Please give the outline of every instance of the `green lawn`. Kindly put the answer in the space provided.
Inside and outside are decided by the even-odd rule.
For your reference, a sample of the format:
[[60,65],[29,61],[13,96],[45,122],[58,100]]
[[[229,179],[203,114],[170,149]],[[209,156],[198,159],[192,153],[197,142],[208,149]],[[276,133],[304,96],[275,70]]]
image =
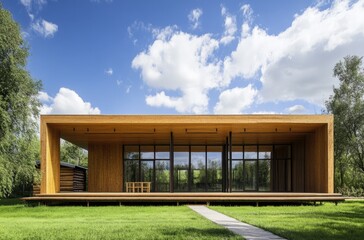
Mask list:
[[0,239],[101,239],[241,239],[241,238],[203,218],[191,210],[186,206],[164,206],[160,207],[146,206],[133,206],[79,207],[48,207],[44,206],[38,207],[26,207],[20,204],[13,205],[8,201],[0,200]]
[[309,239],[312,240],[337,240],[341,239],[350,240],[360,240],[364,239],[364,201],[347,201],[336,206],[332,203],[325,203],[324,205],[312,206],[289,206],[249,207],[244,206],[234,207],[212,206],[210,208],[240,220],[262,228],[272,232],[280,236],[293,240]]

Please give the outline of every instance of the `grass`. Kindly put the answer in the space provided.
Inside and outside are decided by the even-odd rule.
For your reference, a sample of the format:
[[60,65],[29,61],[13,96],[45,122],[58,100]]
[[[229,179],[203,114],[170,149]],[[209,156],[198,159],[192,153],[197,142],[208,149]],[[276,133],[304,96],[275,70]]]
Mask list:
[[318,239],[323,240],[327,239],[334,240],[344,239],[349,240],[362,240],[364,236],[364,201],[348,201],[337,206],[331,203],[325,203],[324,205],[312,206],[278,206],[256,207],[248,207],[244,206],[234,207],[212,206],[210,208],[237,219],[270,231],[280,236],[293,240],[309,239],[312,240]]
[[0,200],[0,239],[101,239],[242,239],[227,230],[210,222],[194,212],[186,206],[121,206],[85,207],[72,207],[68,206],[56,207],[29,207],[19,204],[11,205],[11,201]]

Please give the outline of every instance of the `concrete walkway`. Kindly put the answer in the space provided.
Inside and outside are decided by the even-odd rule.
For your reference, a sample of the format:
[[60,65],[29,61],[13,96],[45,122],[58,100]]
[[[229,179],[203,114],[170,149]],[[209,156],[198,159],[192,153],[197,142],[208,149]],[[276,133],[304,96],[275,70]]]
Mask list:
[[264,230],[248,224],[244,223],[213,210],[210,209],[205,206],[201,205],[189,205],[190,208],[204,217],[219,225],[223,226],[233,232],[242,236],[248,240],[276,240],[280,239],[281,240],[285,239]]

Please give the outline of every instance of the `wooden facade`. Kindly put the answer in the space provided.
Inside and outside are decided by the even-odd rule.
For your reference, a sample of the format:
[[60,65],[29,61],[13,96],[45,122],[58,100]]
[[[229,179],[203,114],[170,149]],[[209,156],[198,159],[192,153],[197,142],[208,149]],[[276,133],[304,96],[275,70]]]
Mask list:
[[[67,163],[61,161],[60,166],[60,192],[81,192],[86,191],[86,184],[87,170],[86,168]],[[41,194],[40,193],[40,186],[39,184],[35,184],[34,186],[33,184],[33,195]],[[36,166],[37,169],[40,170],[40,162],[37,161]]]
[[[272,148],[270,192],[333,193],[333,115],[180,115],[41,115],[41,194],[55,194],[61,191],[60,176],[61,176],[59,155],[61,138],[88,150],[88,192],[112,192],[116,193],[125,191],[124,146],[166,146],[169,152],[170,184],[169,191],[173,192],[175,187],[174,180],[174,153],[181,146],[221,146],[223,158],[222,167],[222,192],[232,192],[232,166],[233,150],[234,146],[263,146],[268,145]],[[289,161],[274,161],[280,158],[280,145],[290,146],[290,151]]]

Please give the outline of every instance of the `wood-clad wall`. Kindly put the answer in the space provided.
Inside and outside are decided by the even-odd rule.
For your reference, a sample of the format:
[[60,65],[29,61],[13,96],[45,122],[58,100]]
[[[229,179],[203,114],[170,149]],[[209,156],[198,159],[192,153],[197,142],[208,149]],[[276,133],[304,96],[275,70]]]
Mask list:
[[113,143],[105,144],[90,143],[88,147],[88,192],[121,192],[123,184],[122,157],[121,145]]
[[304,167],[305,157],[305,142],[303,139],[302,141],[294,142],[292,145],[292,187],[293,187],[292,191],[295,192],[304,192],[304,175],[305,171]]
[[41,174],[42,178],[41,183],[41,190],[40,188],[41,193],[56,193],[60,192],[60,134],[58,130],[52,128],[43,121],[41,123]]
[[329,123],[322,127],[317,129],[314,134],[310,134],[306,136],[305,147],[306,145],[305,154],[306,157],[305,162],[305,191],[310,192],[333,193],[333,135],[332,124]]

